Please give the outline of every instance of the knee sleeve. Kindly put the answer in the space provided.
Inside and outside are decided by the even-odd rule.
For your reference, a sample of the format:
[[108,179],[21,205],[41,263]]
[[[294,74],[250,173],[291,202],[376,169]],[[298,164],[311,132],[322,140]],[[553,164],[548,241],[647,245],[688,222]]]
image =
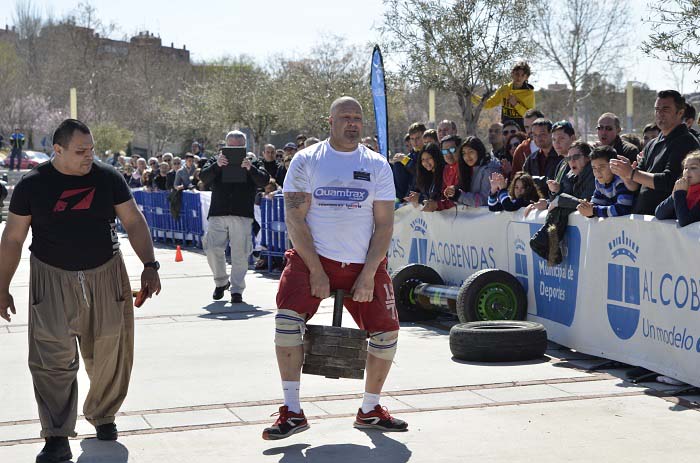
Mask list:
[[291,347],[298,346],[303,344],[303,334],[305,330],[305,320],[304,316],[292,310],[283,309],[279,309],[275,318],[275,345],[282,347]]
[[393,360],[397,350],[398,330],[394,331],[382,332],[375,332],[370,334],[368,348],[368,352],[378,358],[389,361]]

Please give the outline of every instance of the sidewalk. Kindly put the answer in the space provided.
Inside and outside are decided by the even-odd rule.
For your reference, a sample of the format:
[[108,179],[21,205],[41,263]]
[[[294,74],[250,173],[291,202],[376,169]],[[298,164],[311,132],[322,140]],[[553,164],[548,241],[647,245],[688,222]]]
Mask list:
[[[658,384],[633,385],[622,380],[623,369],[590,373],[584,369],[600,361],[551,344],[548,358],[523,364],[468,364],[452,360],[445,329],[406,323],[402,328],[399,350],[381,403],[410,424],[408,433],[384,434],[354,430],[351,424],[361,401],[362,381],[304,376],[302,380],[302,405],[312,425],[309,431],[279,442],[262,441],[260,431],[274,420],[269,416],[281,404],[281,392],[274,354],[273,335],[276,280],[249,271],[243,305],[233,307],[227,301],[211,301],[213,282],[203,254],[184,251],[184,263],[174,263],[174,249],[158,248],[164,292],[137,310],[135,363],[130,392],[117,421],[121,436],[117,443],[96,442],[93,427],[80,418],[77,432],[81,435],[71,442],[76,462],[383,462],[517,462],[666,461],[683,462],[696,460],[698,414],[690,396],[681,401],[663,393],[675,388]],[[0,410],[0,462],[32,462],[42,443],[29,372],[26,364],[28,253],[26,249],[12,287],[18,311],[11,324],[0,323],[0,345],[2,349],[0,392],[5,400]],[[132,282],[139,279],[141,265],[125,239],[121,241]],[[327,300],[313,322],[330,324],[333,300]],[[80,369],[80,402],[84,399],[89,380]],[[348,315],[343,322],[353,326]]]

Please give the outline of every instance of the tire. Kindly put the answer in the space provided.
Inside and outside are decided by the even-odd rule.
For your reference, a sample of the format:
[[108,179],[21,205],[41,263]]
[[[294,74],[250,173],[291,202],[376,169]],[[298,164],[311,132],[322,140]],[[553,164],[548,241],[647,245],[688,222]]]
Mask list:
[[527,313],[527,295],[521,283],[511,274],[505,271],[497,269],[484,269],[473,274],[463,283],[458,292],[456,304],[456,310],[460,323],[467,323],[477,321],[504,320],[525,320]]
[[462,360],[480,362],[516,362],[541,358],[545,353],[547,346],[547,337],[545,327],[538,323],[526,321],[481,321],[454,325],[450,331],[450,348],[454,358]]
[[415,303],[411,301],[412,292],[418,284],[423,283],[443,285],[444,281],[434,269],[420,264],[410,264],[395,271],[391,276],[398,315],[401,322],[415,322],[435,319],[440,313],[436,310],[428,310],[420,307]]

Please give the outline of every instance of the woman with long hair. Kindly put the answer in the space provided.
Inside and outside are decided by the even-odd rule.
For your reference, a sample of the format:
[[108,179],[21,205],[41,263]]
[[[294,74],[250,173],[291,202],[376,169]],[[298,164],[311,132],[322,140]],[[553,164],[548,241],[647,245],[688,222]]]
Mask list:
[[492,173],[501,171],[500,162],[489,155],[483,142],[476,136],[468,136],[460,147],[458,161],[459,187],[449,187],[445,189],[445,196],[458,203],[473,207],[486,206],[490,190],[490,178]]
[[444,159],[437,144],[433,143],[428,143],[422,149],[420,157],[420,162],[417,166],[416,179],[416,187],[418,191],[412,191],[405,200],[417,207],[422,201],[426,201],[424,210],[428,212],[435,210],[437,207],[437,201],[442,198],[442,186],[443,172],[445,165]]

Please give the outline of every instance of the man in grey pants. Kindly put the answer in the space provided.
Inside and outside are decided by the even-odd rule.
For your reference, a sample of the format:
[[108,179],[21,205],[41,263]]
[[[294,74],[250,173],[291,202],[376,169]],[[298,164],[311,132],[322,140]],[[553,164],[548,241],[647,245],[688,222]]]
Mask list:
[[155,261],[153,247],[146,221],[136,205],[123,176],[112,167],[94,160],[94,142],[88,126],[74,119],[66,119],[56,130],[53,137],[54,158],[24,176],[14,189],[7,223],[0,242],[0,318],[9,321],[16,310],[8,287],[20,261],[23,244],[31,226],[32,236],[30,265],[29,348],[28,358],[45,446],[36,459],[37,463],[55,463],[73,458],[67,437],[75,437],[78,396],[77,376],[79,361],[77,340],[91,384],[83,408],[86,419],[95,426],[99,440],[116,440],[118,436],[114,418],[127,394],[133,360],[134,324],[130,283],[120,251],[114,218],[119,218],[127,232],[133,249],[144,264],[140,285],[148,297],[160,291],[159,264]]
[[[269,180],[269,175],[258,161],[243,160],[241,167],[246,170],[246,181],[238,183],[222,182],[222,169],[228,165],[228,159],[220,152],[216,157],[209,159],[201,171],[200,179],[212,189],[211,203],[208,216],[208,228],[203,244],[209,265],[213,273],[215,284],[213,299],[220,300],[223,296],[226,289],[230,288],[232,303],[243,303],[242,294],[245,288],[245,277],[248,267],[248,258],[252,251],[252,226],[254,214],[254,205],[256,190],[265,186]],[[230,131],[226,137],[226,146],[245,147],[247,142],[245,134],[239,131]],[[226,270],[225,251],[227,243],[231,246],[231,265],[230,280]]]

